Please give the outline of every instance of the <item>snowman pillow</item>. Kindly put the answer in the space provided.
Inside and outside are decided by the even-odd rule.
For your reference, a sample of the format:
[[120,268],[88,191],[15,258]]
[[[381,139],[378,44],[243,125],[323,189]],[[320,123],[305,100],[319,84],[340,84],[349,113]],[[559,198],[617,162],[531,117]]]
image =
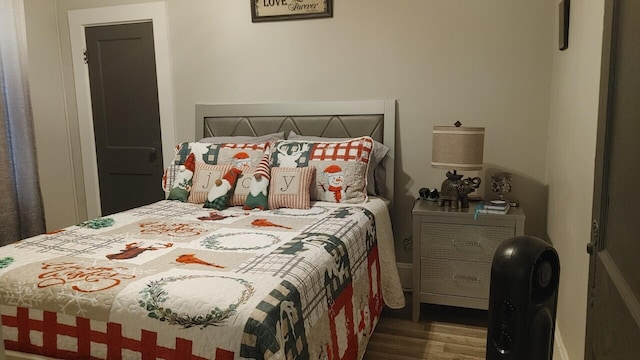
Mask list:
[[311,200],[316,200],[340,203],[362,203],[367,201],[367,172],[374,147],[374,142],[372,138],[367,136],[347,140],[337,141],[285,140],[276,142],[272,147],[271,160],[271,168],[282,167],[288,168],[297,167],[315,167],[315,173],[310,188]]

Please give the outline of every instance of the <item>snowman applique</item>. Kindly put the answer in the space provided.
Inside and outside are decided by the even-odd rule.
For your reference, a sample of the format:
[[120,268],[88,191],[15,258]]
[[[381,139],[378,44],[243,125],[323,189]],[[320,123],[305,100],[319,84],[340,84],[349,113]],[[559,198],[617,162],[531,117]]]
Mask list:
[[326,167],[322,173],[326,178],[326,182],[323,184],[319,184],[324,192],[324,199],[327,201],[339,203],[346,200],[346,191],[349,186],[345,186],[345,180],[344,173],[341,167],[337,165],[333,164]]
[[236,154],[235,154],[232,159],[232,165],[242,171],[243,171],[251,166],[252,159],[250,157],[246,152],[240,152]]

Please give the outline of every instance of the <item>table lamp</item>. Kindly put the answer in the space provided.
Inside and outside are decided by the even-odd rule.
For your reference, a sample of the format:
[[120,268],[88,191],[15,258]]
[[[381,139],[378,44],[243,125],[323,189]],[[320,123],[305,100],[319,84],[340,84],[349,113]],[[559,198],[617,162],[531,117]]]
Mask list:
[[432,141],[432,167],[451,170],[447,172],[447,178],[443,181],[438,202],[439,207],[448,203],[451,208],[457,208],[459,200],[463,209],[469,206],[467,195],[479,187],[481,181],[479,177],[463,179],[463,174],[457,174],[457,170],[481,170],[483,162],[484,132],[484,127],[464,127],[459,121],[453,126],[434,126]]

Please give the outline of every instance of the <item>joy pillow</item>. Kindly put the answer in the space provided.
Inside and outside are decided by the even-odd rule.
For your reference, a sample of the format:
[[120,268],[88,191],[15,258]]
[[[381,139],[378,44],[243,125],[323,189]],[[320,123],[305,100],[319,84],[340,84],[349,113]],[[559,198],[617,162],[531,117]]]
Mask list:
[[315,168],[311,167],[295,168],[278,167],[271,169],[270,181],[268,195],[268,205],[270,209],[286,208],[303,209],[310,209],[310,185],[315,173]]
[[195,172],[193,176],[192,186],[188,201],[191,203],[203,204],[206,200],[209,192],[214,186],[217,180],[221,179],[223,175],[227,173],[231,169],[232,165],[210,165],[197,161],[195,167]]

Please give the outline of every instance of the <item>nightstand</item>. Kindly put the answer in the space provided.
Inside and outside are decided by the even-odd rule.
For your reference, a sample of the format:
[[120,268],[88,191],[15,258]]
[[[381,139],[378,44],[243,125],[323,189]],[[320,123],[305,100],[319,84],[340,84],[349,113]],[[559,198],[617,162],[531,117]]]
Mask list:
[[428,303],[488,310],[488,306],[491,265],[495,251],[501,242],[515,236],[524,234],[525,213],[521,207],[512,207],[507,214],[479,214],[474,220],[474,213],[477,202],[471,202],[468,208],[451,209],[447,207],[438,207],[437,202],[417,200],[412,210],[413,226],[413,321],[418,321],[420,313],[420,303]]

